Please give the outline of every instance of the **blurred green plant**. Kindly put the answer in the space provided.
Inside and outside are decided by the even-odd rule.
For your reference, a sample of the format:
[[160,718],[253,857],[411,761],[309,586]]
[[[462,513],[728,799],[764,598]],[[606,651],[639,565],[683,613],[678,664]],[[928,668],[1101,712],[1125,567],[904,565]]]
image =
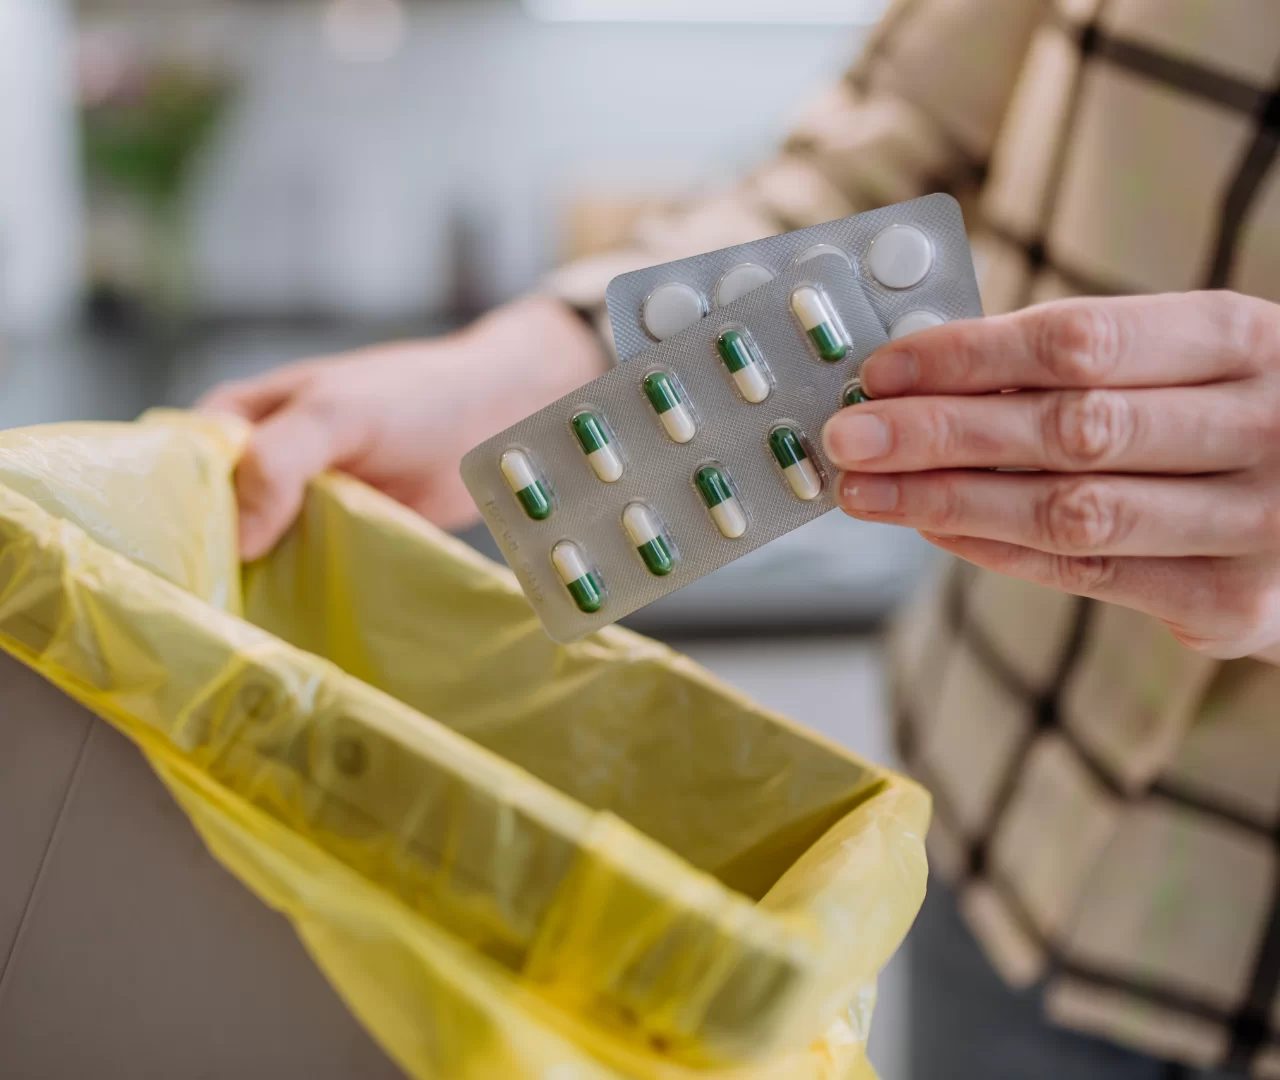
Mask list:
[[82,93],[81,112],[82,157],[89,192],[126,200],[138,210],[146,255],[144,297],[139,297],[154,328],[174,331],[185,315],[189,299],[185,203],[193,169],[231,103],[235,84],[227,77],[171,62],[137,65],[117,70],[108,84]]
[[82,110],[84,161],[91,183],[102,183],[138,197],[155,208],[167,207],[183,195],[191,165],[210,138],[231,99],[231,81],[172,64],[152,68],[114,94],[85,105]]

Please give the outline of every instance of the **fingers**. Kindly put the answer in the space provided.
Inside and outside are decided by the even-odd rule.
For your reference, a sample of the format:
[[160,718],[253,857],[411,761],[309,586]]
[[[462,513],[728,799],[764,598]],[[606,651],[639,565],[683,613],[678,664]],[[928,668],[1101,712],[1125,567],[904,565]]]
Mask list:
[[838,468],[853,471],[896,472],[951,468],[1026,468],[1065,472],[1097,471],[1189,474],[1240,470],[1257,466],[1277,438],[1275,411],[1242,383],[1196,389],[1030,391],[1011,394],[874,400],[839,412],[826,426],[823,445]]
[[853,517],[908,526],[929,533],[989,539],[1053,554],[1077,556],[1235,556],[1273,550],[1280,532],[1280,514],[1241,481],[1203,478],[1182,479],[1094,475],[1074,477],[1034,473],[963,472],[953,471],[885,475],[844,474],[837,494],[842,507]]
[[1205,292],[1159,296],[1068,300],[1041,305],[1009,315],[957,322],[915,334],[882,348],[865,362],[859,376],[871,397],[929,394],[989,393],[1014,388],[1073,388],[1181,385],[1242,378],[1256,371],[1273,345],[1262,302],[1233,293]]
[[273,415],[258,427],[239,465],[236,476],[240,508],[240,538],[242,558],[250,562],[268,553],[296,518],[302,506],[306,485],[311,478],[350,459],[359,449],[355,429],[336,415],[311,404],[300,404]]
[[259,377],[222,385],[204,396],[195,406],[196,411],[231,414],[258,423],[277,410],[298,393],[314,373],[315,362],[290,365]]
[[1264,563],[1249,559],[1076,557],[1053,554],[987,539],[925,534],[925,538],[936,546],[984,568],[1059,590],[1143,611],[1163,621],[1183,644],[1212,656],[1225,659],[1254,655],[1273,641],[1280,622],[1280,594],[1270,582],[1273,576]]

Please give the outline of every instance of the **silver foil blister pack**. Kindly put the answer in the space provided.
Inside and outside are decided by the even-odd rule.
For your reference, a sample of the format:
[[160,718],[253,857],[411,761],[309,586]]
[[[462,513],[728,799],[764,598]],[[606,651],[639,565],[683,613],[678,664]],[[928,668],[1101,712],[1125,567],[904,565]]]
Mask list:
[[[823,425],[840,408],[864,358],[889,340],[889,329],[912,311],[929,311],[939,321],[982,315],[959,206],[945,195],[930,198],[624,276],[610,284],[609,301],[620,353],[628,362],[470,451],[462,463],[462,478],[550,636],[561,643],[576,640],[709,574],[833,509],[836,474],[819,443]],[[644,328],[643,304],[656,288],[674,280],[710,297],[726,273],[749,262],[769,269],[770,280],[657,343]],[[919,245],[895,266],[867,251],[885,231],[905,227],[922,233],[929,244],[928,270],[916,284],[897,289],[867,280],[874,266],[899,282],[919,271]]]
[[[850,259],[872,305],[890,338],[930,325],[983,314],[960,206],[948,194],[933,195],[738,246],[620,275],[609,284],[606,297],[616,352],[621,362],[630,360],[710,314],[723,308],[722,297],[735,297],[739,289],[773,280],[803,260],[824,252],[840,252]],[[911,277],[897,276],[894,285],[885,285],[873,272],[877,251],[883,256],[896,254],[886,250],[890,240],[918,241],[904,245],[907,265],[896,269],[920,270],[921,238],[927,245],[928,265],[919,281],[902,287]],[[645,316],[665,294],[672,300],[653,330],[646,326]]]

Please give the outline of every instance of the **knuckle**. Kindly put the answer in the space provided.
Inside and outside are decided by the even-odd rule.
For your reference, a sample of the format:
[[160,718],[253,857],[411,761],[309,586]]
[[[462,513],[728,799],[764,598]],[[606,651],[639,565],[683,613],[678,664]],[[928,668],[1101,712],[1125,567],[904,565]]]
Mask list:
[[343,419],[350,406],[350,400],[343,401],[343,395],[330,389],[323,381],[317,380],[309,385],[298,399],[297,405],[312,421],[326,428],[334,426]]
[[1065,384],[1090,385],[1104,381],[1114,369],[1120,357],[1120,334],[1118,322],[1105,305],[1094,302],[1062,304],[1043,313],[1035,342],[1036,360],[1054,380]]
[[1253,420],[1248,426],[1249,432],[1253,436],[1256,448],[1265,452],[1273,452],[1280,443],[1280,394],[1269,394],[1264,396],[1255,409],[1246,412],[1246,418]]
[[1253,297],[1236,292],[1210,294],[1215,302],[1213,308],[1217,318],[1216,335],[1224,352],[1240,358],[1246,366],[1243,370],[1254,371],[1275,368],[1280,360],[1280,322],[1275,317],[1272,305]]
[[955,378],[970,376],[977,370],[983,359],[984,352],[978,326],[972,326],[963,321],[953,324],[954,332],[944,358],[949,370],[948,374]]
[[1054,396],[1046,414],[1045,443],[1058,462],[1067,466],[1096,467],[1121,455],[1135,438],[1135,418],[1129,400],[1121,393],[1095,389],[1062,393]]
[[941,404],[930,406],[925,416],[926,446],[930,459],[945,467],[947,463],[955,461],[963,440],[962,425],[954,409]]
[[1262,505],[1259,513],[1259,517],[1257,529],[1259,542],[1263,550],[1268,553],[1280,552],[1280,503],[1273,503]]
[[1038,527],[1041,538],[1052,551],[1089,553],[1114,545],[1125,532],[1124,507],[1113,489],[1103,482],[1092,480],[1073,481],[1055,485],[1040,502],[1037,509]]
[[1220,656],[1223,652],[1223,642],[1219,637],[1207,636],[1195,630],[1176,624],[1170,623],[1166,621],[1166,625],[1176,640],[1185,647],[1195,652],[1216,657]]
[[1220,585],[1219,598],[1222,613],[1227,616],[1241,638],[1251,638],[1272,625],[1277,620],[1277,608],[1280,596],[1274,588],[1260,588],[1256,581],[1249,581],[1238,575],[1233,575],[1230,580]]
[[1259,598],[1260,606],[1258,628],[1272,636],[1276,628],[1280,623],[1280,588],[1274,585],[1259,591]]
[[1072,557],[1066,556],[1056,556],[1054,574],[1058,588],[1069,593],[1084,595],[1096,593],[1106,589],[1113,581],[1116,569],[1115,559],[1099,556]]
[[261,452],[259,448],[251,444],[242,456],[236,470],[237,485],[243,498],[256,502],[265,501],[276,497],[277,493],[285,487],[284,471],[278,459],[269,454]]
[[941,532],[958,531],[966,523],[967,511],[965,502],[951,476],[942,475],[935,478],[931,486],[927,517],[929,525],[934,529]]
[[1250,392],[1242,388],[1232,400],[1231,435],[1240,447],[1242,467],[1255,468],[1274,457],[1280,444],[1280,395]]

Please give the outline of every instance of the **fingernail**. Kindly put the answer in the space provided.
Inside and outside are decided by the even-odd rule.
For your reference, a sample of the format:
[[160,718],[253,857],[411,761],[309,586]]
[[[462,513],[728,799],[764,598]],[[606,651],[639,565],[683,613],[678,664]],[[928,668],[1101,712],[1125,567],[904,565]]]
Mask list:
[[867,390],[876,398],[904,394],[916,385],[919,368],[917,358],[913,352],[902,350],[894,350],[875,354],[865,362],[859,373],[860,378]]
[[879,415],[859,413],[841,413],[828,422],[824,431],[824,445],[828,455],[834,463],[841,467],[851,467],[867,460],[884,456],[889,451],[891,444],[891,433],[888,425]]
[[873,513],[891,511],[897,506],[899,499],[899,488],[897,483],[887,477],[871,475],[847,475],[842,482],[841,501],[845,508],[852,511]]

